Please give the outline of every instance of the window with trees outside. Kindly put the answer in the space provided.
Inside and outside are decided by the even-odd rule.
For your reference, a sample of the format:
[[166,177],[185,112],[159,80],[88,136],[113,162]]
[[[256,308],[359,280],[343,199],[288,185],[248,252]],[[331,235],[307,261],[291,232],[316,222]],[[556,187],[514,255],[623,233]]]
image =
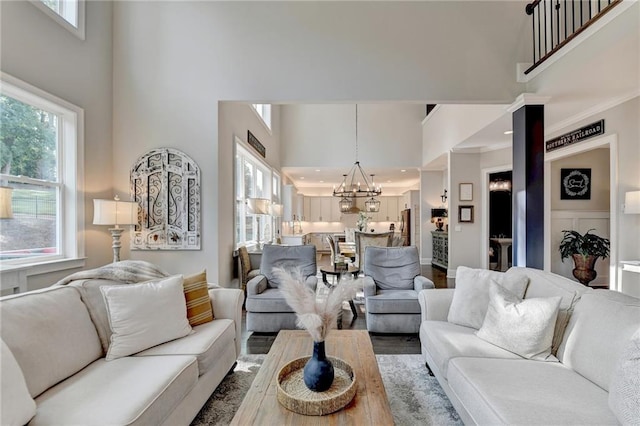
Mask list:
[[77,158],[81,158],[81,142],[82,110],[3,73],[0,93],[0,208],[0,264],[33,263],[79,257],[83,255],[83,246],[80,234],[84,226],[83,201],[81,189],[82,176],[78,171]]
[[273,172],[269,166],[251,153],[240,143],[236,141],[235,174],[235,194],[236,198],[235,237],[236,247],[243,245],[257,245],[257,233],[258,221],[260,225],[260,241],[265,242],[271,241],[274,237],[274,218],[270,215],[253,215],[247,213],[247,199],[252,198],[264,198],[276,202],[280,201],[275,195],[280,193],[280,176]]

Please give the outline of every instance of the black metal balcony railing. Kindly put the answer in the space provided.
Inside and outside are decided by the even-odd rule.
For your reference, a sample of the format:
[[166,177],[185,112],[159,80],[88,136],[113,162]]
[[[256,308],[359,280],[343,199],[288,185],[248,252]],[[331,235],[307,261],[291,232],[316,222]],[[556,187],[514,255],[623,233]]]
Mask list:
[[533,54],[533,65],[525,71],[525,75],[529,73],[610,10],[623,0],[535,0],[526,6],[526,13],[532,16]]

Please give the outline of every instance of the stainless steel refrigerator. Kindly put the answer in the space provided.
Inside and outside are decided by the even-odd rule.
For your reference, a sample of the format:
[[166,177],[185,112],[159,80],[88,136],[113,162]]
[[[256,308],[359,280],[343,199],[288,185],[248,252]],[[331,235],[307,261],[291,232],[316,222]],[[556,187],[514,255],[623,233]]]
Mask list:
[[401,217],[400,230],[405,246],[411,245],[411,238],[410,213],[410,209],[404,209],[401,213]]

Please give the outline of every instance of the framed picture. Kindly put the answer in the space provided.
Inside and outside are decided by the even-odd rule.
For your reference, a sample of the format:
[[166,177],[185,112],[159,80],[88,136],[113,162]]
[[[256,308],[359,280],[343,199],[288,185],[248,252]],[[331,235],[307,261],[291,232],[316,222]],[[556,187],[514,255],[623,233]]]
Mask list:
[[474,221],[474,206],[472,205],[460,205],[459,208],[458,221],[461,223],[473,223]]
[[561,200],[590,200],[591,190],[591,169],[587,168],[561,168],[561,181],[560,196]]
[[471,183],[460,183],[459,186],[459,201],[472,201],[473,199],[473,184]]

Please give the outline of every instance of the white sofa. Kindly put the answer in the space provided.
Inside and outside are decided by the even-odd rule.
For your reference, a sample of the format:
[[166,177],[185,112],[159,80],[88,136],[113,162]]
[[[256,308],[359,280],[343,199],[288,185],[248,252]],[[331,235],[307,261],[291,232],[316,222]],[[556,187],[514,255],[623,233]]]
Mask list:
[[[0,302],[2,340],[16,359],[25,379],[27,390],[36,403],[36,415],[30,420],[29,425],[89,425],[93,424],[128,425],[188,425],[234,365],[240,353],[242,292],[237,289],[214,288],[209,290],[215,320],[192,328],[194,332],[186,336],[151,348],[131,356],[106,361],[101,328],[105,327],[103,313],[95,304],[100,301],[99,285],[121,283],[104,280],[85,280],[79,287],[73,284],[49,288],[2,298]],[[10,404],[9,396],[3,392],[1,405]]]
[[[621,414],[610,410],[609,391],[616,366],[634,334],[640,327],[640,300],[617,292],[606,290],[594,290],[557,275],[530,268],[511,268],[506,274],[525,274],[530,278],[524,299],[557,296],[563,297],[559,308],[570,316],[556,355],[560,362],[548,362],[526,359],[483,340],[475,334],[477,330],[448,322],[449,309],[455,293],[454,289],[423,290],[419,295],[422,317],[419,335],[423,355],[427,365],[440,383],[465,424],[496,425],[512,425],[529,424],[554,425],[619,424]],[[640,393],[637,377],[631,389],[636,396]],[[577,294],[572,313],[569,308]]]

